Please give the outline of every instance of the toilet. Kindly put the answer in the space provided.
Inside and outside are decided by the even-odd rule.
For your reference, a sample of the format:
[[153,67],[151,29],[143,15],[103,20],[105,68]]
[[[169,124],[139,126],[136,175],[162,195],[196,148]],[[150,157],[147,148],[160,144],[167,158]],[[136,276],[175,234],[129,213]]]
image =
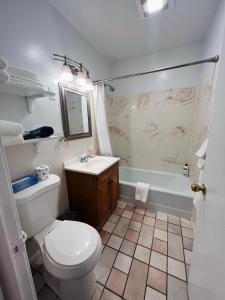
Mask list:
[[43,275],[47,283],[61,299],[66,300],[78,299],[79,300],[87,300],[91,298],[95,290],[96,282],[95,267],[100,258],[102,246],[101,239],[97,231],[92,227],[85,223],[74,221],[63,221],[55,220],[58,214],[59,198],[59,189],[60,179],[57,175],[51,174],[48,179],[39,182],[35,185],[15,194],[15,198],[18,210],[22,228],[26,233],[29,238],[33,238],[38,245],[43,259]]

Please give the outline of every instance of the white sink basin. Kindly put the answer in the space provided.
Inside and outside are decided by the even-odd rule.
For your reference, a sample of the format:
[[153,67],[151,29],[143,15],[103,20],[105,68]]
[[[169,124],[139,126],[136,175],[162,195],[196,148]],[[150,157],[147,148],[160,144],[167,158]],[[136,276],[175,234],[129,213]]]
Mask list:
[[93,158],[88,158],[90,159],[86,162],[80,162],[79,158],[77,158],[64,162],[64,169],[76,172],[84,173],[94,175],[98,175],[105,171],[106,170],[111,166],[120,160],[120,159],[116,157],[100,156],[96,156]]

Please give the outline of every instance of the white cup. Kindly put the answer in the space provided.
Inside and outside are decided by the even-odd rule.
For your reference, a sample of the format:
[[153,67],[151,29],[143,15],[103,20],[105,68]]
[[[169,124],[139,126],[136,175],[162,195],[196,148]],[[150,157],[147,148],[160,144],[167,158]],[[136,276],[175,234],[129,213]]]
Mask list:
[[42,165],[40,166],[39,166],[35,168],[35,172],[38,177],[38,179],[42,181],[48,179],[49,177],[49,166],[47,165]]

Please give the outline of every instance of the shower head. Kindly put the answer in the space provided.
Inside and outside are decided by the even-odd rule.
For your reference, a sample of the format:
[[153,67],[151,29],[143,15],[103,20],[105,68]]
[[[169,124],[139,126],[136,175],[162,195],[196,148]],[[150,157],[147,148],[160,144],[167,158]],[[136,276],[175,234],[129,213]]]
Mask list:
[[108,88],[110,92],[114,92],[115,88],[109,84],[104,84],[105,87],[109,87]]

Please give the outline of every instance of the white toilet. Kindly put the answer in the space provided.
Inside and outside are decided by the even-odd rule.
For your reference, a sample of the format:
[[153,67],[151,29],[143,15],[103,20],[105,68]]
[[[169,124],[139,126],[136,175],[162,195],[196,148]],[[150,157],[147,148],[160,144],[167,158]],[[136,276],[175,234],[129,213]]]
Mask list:
[[90,299],[94,293],[96,280],[95,273],[95,267],[100,257],[102,245],[100,236],[94,228],[84,223],[73,221],[61,221],[55,220],[58,214],[59,198],[59,190],[60,178],[56,175],[51,174],[48,179],[15,194],[15,198],[20,218],[22,228],[27,234],[29,238],[33,237],[37,243],[42,254],[44,269],[44,277],[47,283],[58,295],[62,300],[73,300],[71,299],[85,300]]

